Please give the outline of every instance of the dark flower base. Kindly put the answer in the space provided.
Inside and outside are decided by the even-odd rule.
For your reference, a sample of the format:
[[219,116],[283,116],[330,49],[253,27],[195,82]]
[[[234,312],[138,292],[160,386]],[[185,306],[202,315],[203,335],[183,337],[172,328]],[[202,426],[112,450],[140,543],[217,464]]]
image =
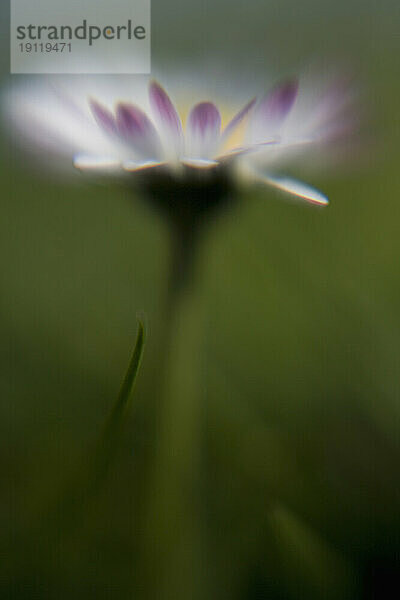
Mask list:
[[182,165],[182,171],[174,173],[163,167],[151,169],[151,173],[145,170],[141,173],[135,173],[136,180],[143,195],[174,224],[185,228],[194,226],[209,216],[214,215],[233,201],[234,195],[234,187],[229,169],[220,166],[201,169]]
[[176,174],[163,167],[153,168],[149,171],[145,169],[140,173],[135,173],[135,181],[143,197],[151,203],[157,211],[165,217],[169,225],[172,236],[172,269],[170,279],[172,288],[177,289],[186,286],[193,274],[195,258],[204,229],[209,220],[214,217],[234,203],[235,195],[230,169],[220,165],[215,167],[205,168],[197,168],[183,165]]

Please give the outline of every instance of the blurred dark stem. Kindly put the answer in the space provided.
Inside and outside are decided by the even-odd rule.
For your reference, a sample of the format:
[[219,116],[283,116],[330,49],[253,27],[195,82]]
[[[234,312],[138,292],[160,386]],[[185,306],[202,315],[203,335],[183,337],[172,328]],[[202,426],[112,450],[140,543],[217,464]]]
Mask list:
[[202,172],[189,168],[178,178],[162,171],[154,177],[145,180],[143,189],[148,200],[163,217],[168,228],[169,258],[165,300],[157,349],[156,371],[154,379],[154,403],[150,418],[154,426],[151,430],[151,438],[154,442],[149,458],[149,475],[144,496],[143,516],[145,521],[142,556],[143,562],[139,570],[144,576],[140,588],[146,590],[145,600],[184,597],[199,600],[208,594],[202,594],[203,570],[206,564],[204,550],[204,527],[201,504],[202,490],[202,429],[203,417],[201,397],[202,384],[201,373],[201,349],[203,341],[202,300],[198,259],[211,221],[234,203],[236,197],[231,186],[232,181],[226,169],[213,169]]
[[163,167],[148,174],[146,170],[136,178],[135,194],[138,189],[144,201],[163,217],[168,228],[170,239],[170,265],[165,318],[171,316],[181,296],[190,291],[195,281],[196,261],[201,243],[211,219],[218,215],[233,204],[236,198],[235,189],[229,168],[222,167],[203,170],[186,166],[177,174]]
[[171,315],[179,303],[180,296],[188,292],[194,283],[196,267],[196,263],[200,242],[200,232],[198,226],[194,225],[191,227],[173,226],[170,230],[170,254],[169,277],[167,284],[167,292],[166,311],[167,315]]
[[169,230],[169,269],[167,277],[162,334],[158,344],[157,379],[158,388],[154,410],[154,452],[151,461],[147,492],[145,496],[144,515],[145,521],[142,556],[143,563],[139,571],[144,574],[141,587],[145,592],[144,599],[177,597],[178,590],[185,590],[184,597],[199,598],[200,583],[198,574],[201,568],[201,528],[199,524],[201,510],[199,505],[201,460],[201,403],[199,395],[199,352],[202,341],[201,309],[201,296],[198,292],[198,256],[202,245],[203,223],[186,222],[172,225]]

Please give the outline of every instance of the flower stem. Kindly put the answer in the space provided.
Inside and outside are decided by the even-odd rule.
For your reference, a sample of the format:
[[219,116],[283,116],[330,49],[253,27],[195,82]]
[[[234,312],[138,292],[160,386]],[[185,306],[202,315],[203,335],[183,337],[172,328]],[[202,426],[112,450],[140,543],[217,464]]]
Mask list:
[[197,238],[186,232],[182,237],[172,239],[170,278],[168,284],[166,312],[168,322],[163,346],[164,356],[158,416],[155,460],[148,501],[145,560],[147,597],[163,599],[176,598],[201,598],[202,578],[200,574],[202,561],[201,493],[201,434],[202,426],[200,394],[199,349],[202,334],[201,301],[197,292],[194,275]]
[[171,252],[170,263],[170,269],[167,294],[167,310],[173,311],[175,306],[179,305],[181,295],[190,292],[190,288],[194,285],[196,268],[197,266],[196,261],[199,242],[199,233],[196,227],[185,228],[183,227],[172,228],[170,239]]

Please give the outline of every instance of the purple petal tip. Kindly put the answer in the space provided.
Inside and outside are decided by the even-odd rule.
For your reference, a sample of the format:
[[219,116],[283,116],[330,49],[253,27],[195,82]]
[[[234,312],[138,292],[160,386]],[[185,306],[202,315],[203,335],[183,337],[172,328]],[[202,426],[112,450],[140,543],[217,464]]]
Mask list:
[[216,106],[210,102],[203,102],[196,105],[192,110],[189,116],[189,124],[193,132],[204,136],[210,129],[219,132],[221,124],[221,116]]
[[153,110],[162,121],[177,129],[181,128],[180,120],[177,112],[170,98],[162,86],[157,81],[153,80],[149,86],[149,92],[150,100]]
[[292,108],[297,97],[299,86],[298,80],[294,78],[279,84],[270,92],[262,103],[260,108],[264,115],[268,120],[281,121],[286,117]]
[[89,101],[89,105],[93,115],[97,122],[100,127],[104,129],[108,133],[116,133],[116,123],[112,112],[105,107],[96,100],[91,98]]

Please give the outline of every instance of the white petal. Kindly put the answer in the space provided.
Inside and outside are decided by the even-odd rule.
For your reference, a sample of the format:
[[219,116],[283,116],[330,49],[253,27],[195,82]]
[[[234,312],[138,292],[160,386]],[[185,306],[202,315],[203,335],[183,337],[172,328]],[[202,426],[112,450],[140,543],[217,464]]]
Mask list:
[[183,158],[182,157],[181,163],[186,166],[196,168],[204,169],[211,168],[219,165],[218,161],[209,159]]
[[230,121],[223,131],[221,135],[221,143],[224,143],[235,130],[239,127],[249,114],[252,110],[257,100],[254,98],[243,107]]
[[125,171],[130,172],[135,172],[150,169],[156,168],[161,166],[165,166],[167,164],[166,162],[150,161],[138,161],[128,160],[124,161],[122,166]]
[[291,111],[298,95],[298,82],[294,79],[278,83],[261,101],[255,110],[250,123],[250,138],[252,142],[258,142],[263,141],[263,138],[269,138],[280,132],[283,124]]
[[150,102],[158,124],[160,129],[167,138],[168,146],[172,146],[173,150],[172,156],[175,158],[181,154],[184,144],[184,138],[181,120],[175,106],[164,89],[155,81],[150,83],[149,92]]
[[276,147],[281,145],[280,141],[274,140],[273,140],[255,144],[250,144],[245,146],[237,147],[228,150],[217,157],[217,161],[224,161],[245,155],[254,154],[271,146],[275,146]]
[[269,175],[259,175],[258,179],[263,182],[291,195],[301,198],[311,203],[322,206],[325,206],[329,204],[328,198],[321,192],[315,188],[301,181],[285,176],[274,176],[267,174]]
[[200,102],[193,107],[189,115],[186,131],[187,133],[187,151],[190,156],[195,158],[199,157],[207,159],[213,155],[218,146],[220,137],[221,121],[221,116],[217,107],[212,102]]
[[79,154],[74,157],[73,163],[74,167],[80,170],[85,171],[112,171],[119,170],[121,166],[120,160],[114,158]]
[[252,147],[248,146],[244,147],[237,147],[229,150],[219,155],[217,158],[218,161],[227,161],[234,158],[242,156],[251,152],[252,151]]

